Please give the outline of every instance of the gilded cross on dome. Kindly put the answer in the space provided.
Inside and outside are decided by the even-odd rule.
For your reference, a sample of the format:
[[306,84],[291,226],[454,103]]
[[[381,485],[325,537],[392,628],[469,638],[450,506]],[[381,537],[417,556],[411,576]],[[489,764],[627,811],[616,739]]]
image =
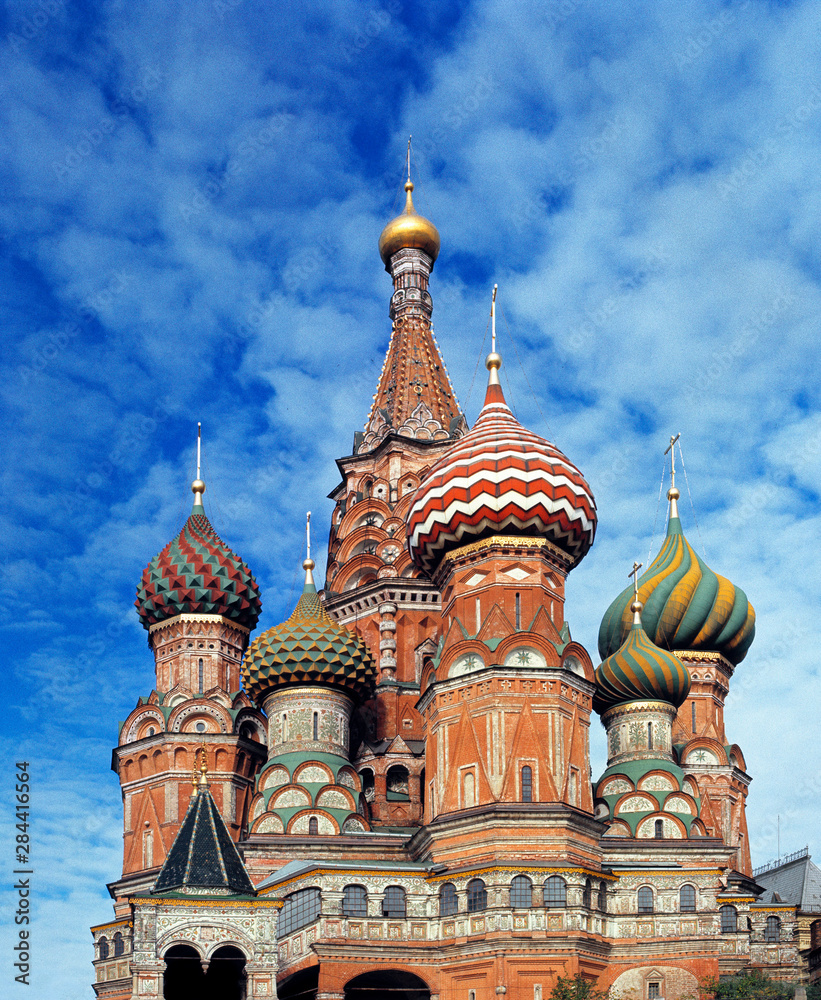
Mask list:
[[679,441],[681,435],[680,432],[671,436],[669,445],[665,451],[665,455],[670,453],[671,457],[671,486],[667,493],[667,497],[670,502],[670,517],[675,518],[679,517],[677,503],[680,493],[676,487],[675,482],[675,446]]

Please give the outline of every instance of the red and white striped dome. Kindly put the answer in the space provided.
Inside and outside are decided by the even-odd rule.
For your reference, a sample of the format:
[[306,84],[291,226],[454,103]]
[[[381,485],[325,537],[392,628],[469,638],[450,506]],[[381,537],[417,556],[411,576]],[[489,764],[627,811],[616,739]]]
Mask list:
[[407,519],[408,548],[415,565],[429,575],[446,552],[482,537],[508,531],[516,534],[544,536],[572,557],[572,567],[580,561],[593,543],[596,525],[596,509],[591,490],[578,469],[551,443],[523,427],[508,408],[495,370],[497,355],[491,355],[487,363],[492,369],[484,406],[472,430],[460,440],[436,463],[418,489]]

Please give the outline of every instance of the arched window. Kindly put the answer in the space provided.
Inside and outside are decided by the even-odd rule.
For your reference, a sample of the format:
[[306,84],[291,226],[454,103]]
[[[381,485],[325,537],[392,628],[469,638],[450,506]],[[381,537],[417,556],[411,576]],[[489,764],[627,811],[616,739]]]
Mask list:
[[646,886],[639,888],[637,895],[638,913],[654,913],[654,897],[652,888]]
[[680,890],[680,912],[695,912],[696,908],[696,892],[695,887],[689,884],[684,884]]
[[318,740],[318,712],[314,711],[313,714],[313,731],[312,740]]
[[664,835],[663,824],[663,820],[659,819],[656,819],[654,825],[654,839],[663,839]]
[[467,886],[467,906],[468,912],[477,912],[486,909],[487,905],[487,892],[485,884],[482,879],[472,879]]
[[737,912],[734,906],[728,905],[722,905],[719,910],[721,923],[721,933],[737,933]]
[[282,713],[282,738],[283,742],[287,741],[289,732],[288,727],[288,718],[287,713]]
[[544,906],[550,908],[564,908],[566,905],[566,892],[567,888],[565,880],[559,876],[551,876],[546,881],[544,887]]
[[349,885],[344,888],[342,907],[343,915],[350,917],[367,917],[367,891],[362,885]]
[[102,959],[107,959],[109,956],[109,943],[107,938],[104,936],[98,940],[99,958]]
[[605,913],[607,912],[607,884],[605,881],[601,881],[599,887],[597,904],[600,912]]
[[198,670],[199,692],[202,693],[204,689],[204,663],[202,658],[199,658],[198,663]]
[[400,886],[388,886],[385,891],[382,907],[383,916],[390,918],[404,918],[406,915],[406,898],[405,889]]
[[512,908],[530,908],[532,905],[532,881],[526,876],[520,875],[513,878],[511,883],[510,904]]
[[475,778],[472,771],[469,771],[464,774],[463,783],[463,804],[464,808],[471,808],[476,804],[475,797]]
[[143,868],[152,868],[154,863],[153,852],[153,832],[149,830],[144,833],[143,844]]
[[320,916],[321,906],[321,893],[319,888],[311,887],[293,893],[285,898],[277,926],[277,936],[282,937],[299,928],[314,922]]
[[521,768],[521,780],[522,802],[533,802],[532,770],[530,766],[526,765]]
[[584,885],[582,899],[582,905],[586,908],[591,908],[592,900],[592,882],[590,878],[587,878]]
[[318,835],[318,819],[315,817],[310,817],[309,822],[309,827],[308,832],[310,836],[314,836]]
[[458,899],[455,887],[452,883],[445,883],[440,887],[439,900],[439,915],[442,917],[454,915],[458,912]]
[[777,943],[780,939],[780,932],[781,920],[776,916],[768,916],[766,923],[764,939],[766,943]]
[[123,955],[125,950],[124,941],[122,934],[118,932],[113,935],[114,957],[119,957]]
[[647,722],[647,737],[648,749],[653,749],[653,735],[652,722]]
[[408,769],[401,765],[394,765],[388,770],[386,778],[386,795],[387,801],[409,801],[409,774]]

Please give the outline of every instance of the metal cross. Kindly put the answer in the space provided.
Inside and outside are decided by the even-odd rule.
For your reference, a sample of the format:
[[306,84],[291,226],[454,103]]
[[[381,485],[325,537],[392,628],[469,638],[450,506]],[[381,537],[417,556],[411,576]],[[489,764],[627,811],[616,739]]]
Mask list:
[[680,432],[670,438],[670,444],[665,450],[664,454],[671,453],[671,487],[675,487],[675,454],[674,447],[681,437]]
[[638,573],[641,568],[643,564],[634,561],[633,567],[631,571],[628,576],[633,578],[634,588],[634,593],[637,600],[638,598]]

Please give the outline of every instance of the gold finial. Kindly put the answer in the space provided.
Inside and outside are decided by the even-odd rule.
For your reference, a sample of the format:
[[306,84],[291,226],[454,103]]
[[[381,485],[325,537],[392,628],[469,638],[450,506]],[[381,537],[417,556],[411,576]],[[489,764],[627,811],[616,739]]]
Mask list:
[[[209,788],[207,762],[207,755],[204,747],[198,747],[195,752],[194,765],[194,776],[195,790],[199,791]],[[200,754],[199,775],[197,772],[197,759]]]
[[642,567],[643,563],[634,562],[632,569],[628,576],[633,578],[634,594],[634,599],[631,605],[630,609],[633,614],[633,624],[637,624],[641,625],[641,613],[643,609],[643,605],[639,599],[638,594],[638,575],[639,571]]
[[410,164],[411,158],[411,147],[412,135],[409,135],[408,145],[407,150],[407,182],[410,183],[411,181],[411,168]]
[[303,562],[302,566],[306,573],[305,586],[315,586],[312,571],[315,567],[315,563],[311,558],[311,547],[310,526],[311,512],[307,512],[306,519],[306,558]]
[[197,450],[197,471],[196,478],[191,487],[192,491],[195,495],[194,503],[194,507],[202,507],[202,495],[205,491],[206,487],[204,482],[201,478],[201,423],[198,421]]
[[670,443],[665,451],[665,455],[669,452],[671,455],[671,486],[667,493],[667,497],[670,502],[670,518],[679,518],[677,503],[680,493],[675,484],[675,452],[674,447],[681,437],[680,432],[670,437]]
[[486,366],[489,371],[488,385],[499,385],[500,381],[498,372],[502,363],[501,355],[496,352],[496,320],[495,307],[498,285],[494,284],[492,295],[491,310],[491,331],[492,335],[491,352],[486,359]]

